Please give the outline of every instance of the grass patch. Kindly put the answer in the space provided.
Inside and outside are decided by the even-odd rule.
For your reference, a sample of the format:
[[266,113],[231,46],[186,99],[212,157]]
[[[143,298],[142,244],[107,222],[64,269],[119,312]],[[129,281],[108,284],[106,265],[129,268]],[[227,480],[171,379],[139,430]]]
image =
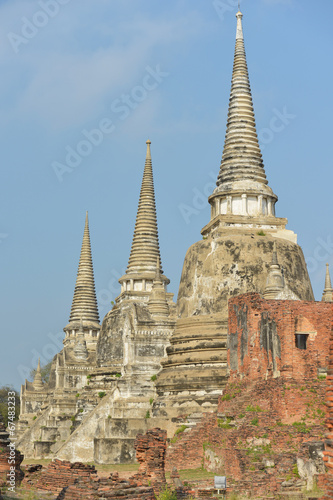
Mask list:
[[291,425],[294,427],[300,432],[303,433],[310,433],[310,429],[308,428],[307,427],[304,421],[302,422],[295,422]]
[[[213,478],[216,474],[217,473],[206,471],[208,470],[203,469],[199,468],[201,469],[194,469],[178,470],[180,478],[183,481],[191,482],[192,481],[198,481]],[[168,479],[170,478],[170,473],[166,473],[167,480]]]
[[245,411],[254,412],[261,412],[263,411],[258,405],[254,406],[252,405],[248,405],[246,409],[245,410]]
[[231,395],[229,394],[225,394],[227,395],[222,396],[221,400],[223,401],[227,401],[231,400]]
[[116,471],[120,473],[123,472],[134,472],[138,471],[139,467],[139,463],[121,464],[96,464],[92,462],[88,464],[91,465],[95,465],[97,471],[106,472],[114,472]]
[[175,435],[177,435],[185,431],[185,429],[186,429],[189,427],[183,424],[182,426],[175,431]]
[[227,419],[218,419],[218,427],[221,428],[226,429],[230,429],[234,427],[229,423],[233,420],[229,417],[225,418]]

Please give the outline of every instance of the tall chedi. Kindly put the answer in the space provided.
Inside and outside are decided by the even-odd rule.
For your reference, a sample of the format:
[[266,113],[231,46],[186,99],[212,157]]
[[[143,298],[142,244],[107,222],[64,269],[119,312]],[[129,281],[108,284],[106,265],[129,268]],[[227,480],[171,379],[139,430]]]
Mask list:
[[96,365],[96,348],[101,326],[100,327],[96,295],[89,227],[88,213],[87,211],[86,216],[80,256],[74,293],[70,314],[69,323],[64,327],[65,337],[63,341],[64,349],[54,358],[50,375],[49,386],[50,389],[57,389],[60,407],[63,389],[76,391],[86,385],[87,377]]
[[280,267],[283,271],[284,286],[288,287],[289,297],[305,300],[315,300],[302,251],[296,242],[296,234],[286,229],[287,219],[275,217],[275,207],[277,197],[268,185],[257,135],[243,36],[242,14],[239,10],[236,15],[237,23],[235,53],[226,133],[222,159],[215,189],[208,200],[211,206],[211,219],[201,232],[203,239],[190,247],[185,257],[177,302],[178,318],[167,356],[157,380],[158,401],[154,404],[154,416],[167,415],[171,417],[200,409],[206,410],[215,405],[227,378],[228,371],[226,355],[228,304],[228,299],[241,293],[254,292],[264,293],[272,262],[273,253],[278,254]]
[[[148,139],[146,156],[131,251],[126,272],[120,279],[121,290],[112,308],[103,319],[101,331],[97,346],[97,366],[90,379],[90,388],[99,390],[102,383],[106,396],[99,407],[98,420],[89,427],[93,452],[90,458],[99,463],[121,463],[135,461],[135,449],[134,445],[137,434],[146,432],[150,425],[150,421],[147,417],[151,411],[151,402],[156,395],[154,380],[161,367],[161,360],[166,357],[166,350],[175,325],[175,305],[172,300],[173,294],[167,292],[166,288],[169,281],[162,271],[158,232],[150,141]],[[76,459],[73,455],[67,454],[65,458]],[[87,439],[87,435],[84,431],[81,439]],[[71,453],[72,447],[69,443],[67,452]]]
[[78,343],[86,343],[89,349],[95,349],[100,328],[94,278],[89,229],[88,212],[86,214],[84,231],[80,257],[74,294],[70,315],[69,322],[64,329],[66,336],[63,344],[68,347],[70,346],[74,347]]
[[21,390],[21,407],[18,428],[20,434],[19,439],[20,447],[27,458],[54,458],[56,452],[72,431],[73,416],[77,413],[78,395],[86,385],[96,364],[96,348],[100,327],[96,296],[88,220],[88,212],[86,214],[83,238],[76,281],[69,322],[64,329],[65,335],[63,342],[64,346],[62,350],[54,356],[51,365],[48,383],[43,383],[41,373],[40,360],[33,383],[26,381]]
[[98,366],[107,368],[111,371],[132,376],[133,373],[145,371],[155,374],[160,368],[160,359],[165,356],[165,348],[174,326],[175,305],[172,300],[173,294],[167,292],[168,278],[163,274],[159,243],[155,195],[151,151],[151,140],[146,141],[147,149],[131,250],[126,273],[119,280],[121,287],[120,295],[116,298],[114,307],[105,317],[102,326],[101,335],[98,343],[97,354]]
[[[162,273],[161,259],[160,254],[156,209],[154,186],[151,153],[151,141],[148,139],[146,158],[141,188],[132,246],[126,273],[119,281],[121,284],[121,292],[132,292],[141,292],[133,295],[145,297],[146,293],[151,291],[156,273],[156,264],[158,258],[159,272]],[[165,288],[170,281],[164,276],[161,277]]]

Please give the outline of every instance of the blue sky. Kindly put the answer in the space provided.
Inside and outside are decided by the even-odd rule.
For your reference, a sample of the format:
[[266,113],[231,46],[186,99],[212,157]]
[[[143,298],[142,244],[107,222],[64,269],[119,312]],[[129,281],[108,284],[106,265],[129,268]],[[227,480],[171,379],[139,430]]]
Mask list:
[[[61,348],[62,328],[67,325],[75,282],[86,209],[89,213],[96,286],[101,319],[109,309],[109,304],[119,292],[117,280],[124,272],[129,256],[145,156],[147,138],[151,139],[162,260],[165,273],[171,280],[169,290],[177,294],[183,260],[188,247],[201,238],[200,230],[211,218],[206,196],[212,192],[218,172],[223,147],[232,70],[237,10],[235,0],[170,0],[164,3],[153,0],[51,0],[0,0],[0,59],[2,76],[0,82],[1,179],[0,192],[1,318],[2,322],[0,384],[13,384],[18,388],[40,355],[43,363]],[[242,0],[244,34],[257,124],[269,184],[278,196],[277,216],[289,218],[288,228],[296,232],[307,260],[316,299],[321,300],[326,261],[333,265],[333,228],[331,223],[332,175],[331,131],[333,70],[331,64],[333,3],[329,0]],[[278,133],[271,130],[272,119],[283,114],[283,126]]]

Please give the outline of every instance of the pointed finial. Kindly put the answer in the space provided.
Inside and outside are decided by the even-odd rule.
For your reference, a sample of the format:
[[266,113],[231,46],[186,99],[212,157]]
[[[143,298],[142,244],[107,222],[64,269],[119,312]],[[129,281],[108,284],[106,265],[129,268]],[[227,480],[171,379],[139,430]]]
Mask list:
[[329,265],[327,262],[326,266],[326,270],[325,283],[325,289],[333,288],[332,287],[330,275],[329,269]]
[[42,380],[40,362],[40,357],[38,360],[38,364],[35,375],[33,385],[35,390],[38,391],[43,390],[43,387],[44,385]]
[[88,216],[88,212],[86,212],[85,224],[81,249],[81,251],[74,294],[70,316],[70,322],[65,328],[73,329],[73,325],[76,329],[81,319],[90,324],[93,329],[99,330],[99,316],[95,288],[95,287],[90,239]]
[[240,10],[240,6],[239,4],[239,9],[236,15],[237,21],[237,27],[236,36],[236,40],[244,40],[242,25],[242,21],[243,15]]
[[150,148],[151,142],[149,139],[146,141],[147,147],[147,152],[146,159],[150,159],[151,161],[151,152]]
[[322,301],[327,302],[332,302],[333,300],[333,292],[330,275],[329,269],[329,265],[327,262],[326,267],[325,286],[322,297]]

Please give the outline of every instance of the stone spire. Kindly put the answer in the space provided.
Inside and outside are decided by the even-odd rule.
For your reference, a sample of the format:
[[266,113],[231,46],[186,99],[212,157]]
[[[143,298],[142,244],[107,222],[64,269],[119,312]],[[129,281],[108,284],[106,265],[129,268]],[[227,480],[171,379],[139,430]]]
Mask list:
[[88,213],[87,211],[86,216],[84,232],[76,283],[70,316],[69,323],[65,328],[65,330],[78,330],[80,325],[81,319],[85,328],[95,330],[100,330],[99,319],[99,315],[97,306],[91,250],[88,219]]
[[274,241],[273,245],[273,249],[272,262],[270,266],[265,289],[263,295],[266,300],[278,298],[277,297],[283,290],[285,286],[284,279],[280,266],[278,262],[277,253],[276,242]]
[[159,258],[157,258],[156,271],[156,275],[153,284],[152,290],[150,295],[149,300],[148,306],[152,316],[165,317],[169,316],[169,309],[167,301],[165,288],[163,282],[161,278]]
[[329,265],[327,262],[326,267],[325,286],[322,297],[322,301],[327,302],[333,302],[333,290],[331,282],[330,274],[329,269]]
[[38,391],[39,391],[43,390],[44,386],[42,379],[41,372],[40,361],[40,357],[38,360],[38,364],[36,372],[34,379],[33,385],[35,390]]
[[[162,268],[160,256],[156,210],[153,175],[151,153],[150,149],[151,141],[147,140],[147,151],[137,214],[132,246],[126,274],[118,281],[122,284],[122,291],[150,291],[156,272],[156,260],[158,257],[160,264],[159,270],[162,275]],[[161,278],[164,283],[169,283],[168,279],[163,274]]]
[[[239,10],[236,15],[237,21],[236,40],[228,117],[223,153],[217,181],[217,186],[208,200],[211,205],[211,221],[222,215],[230,223],[249,225],[249,217],[255,218],[256,228],[266,224],[285,225],[287,220],[275,218],[275,205],[277,197],[269,186],[267,181],[261,152],[258,140],[245,49],[242,22],[243,15]],[[203,229],[202,234],[206,234],[208,225]]]

